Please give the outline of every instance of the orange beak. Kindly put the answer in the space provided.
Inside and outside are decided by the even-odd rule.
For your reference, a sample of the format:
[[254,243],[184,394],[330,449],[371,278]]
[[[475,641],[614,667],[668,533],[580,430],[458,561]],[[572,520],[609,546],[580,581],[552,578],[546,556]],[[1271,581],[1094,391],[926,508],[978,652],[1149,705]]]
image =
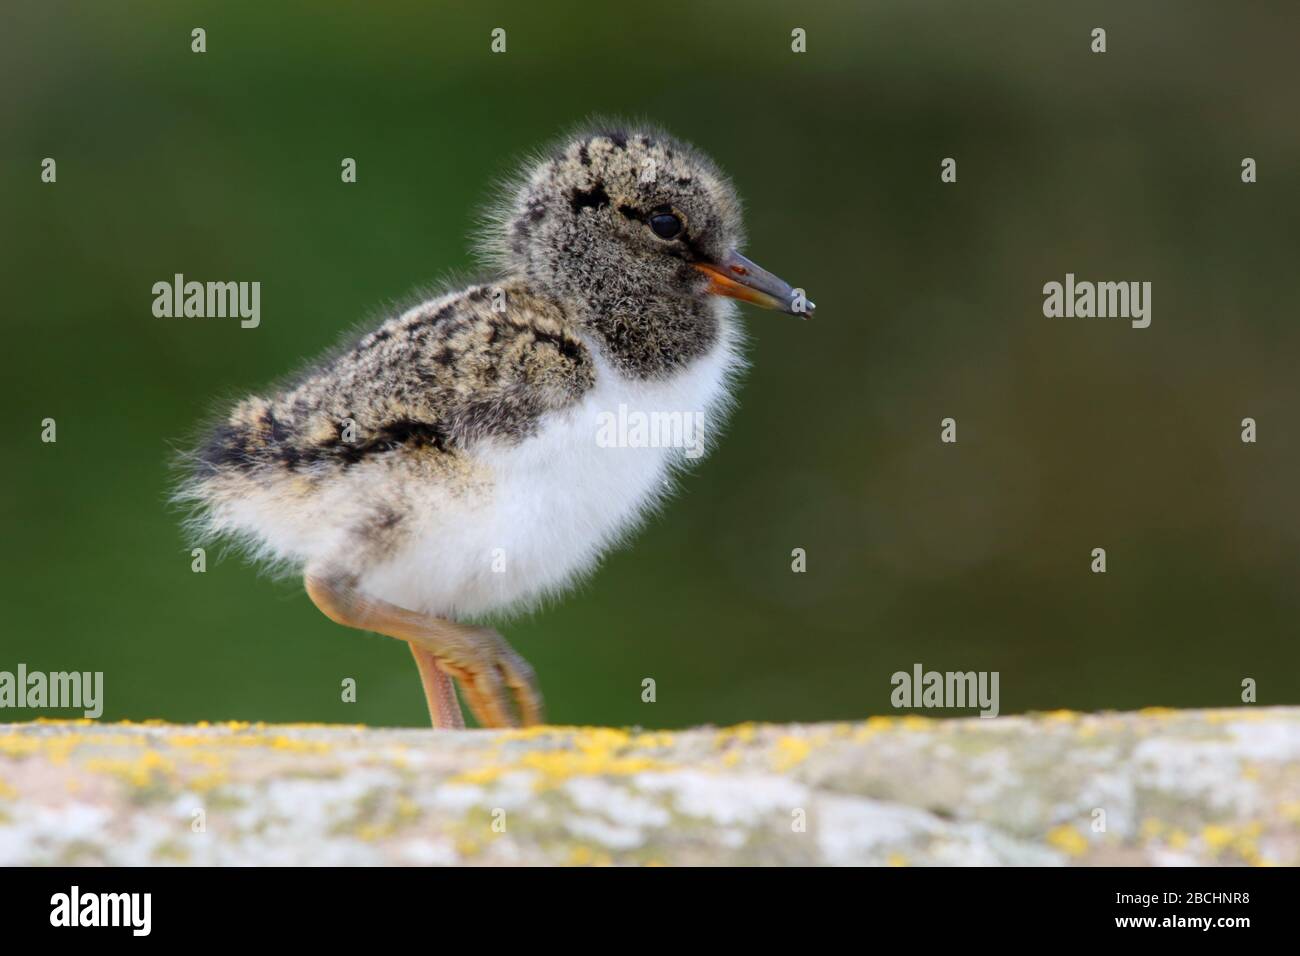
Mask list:
[[808,318],[813,314],[816,305],[799,289],[793,288],[786,282],[733,250],[718,263],[697,263],[693,266],[710,279],[710,294],[733,298],[769,309],[774,309]]

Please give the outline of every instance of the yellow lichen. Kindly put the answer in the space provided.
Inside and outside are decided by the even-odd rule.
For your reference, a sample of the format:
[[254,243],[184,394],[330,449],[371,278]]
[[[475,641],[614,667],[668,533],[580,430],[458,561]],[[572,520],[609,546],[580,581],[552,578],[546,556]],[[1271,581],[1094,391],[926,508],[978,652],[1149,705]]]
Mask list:
[[228,774],[219,771],[194,777],[186,781],[186,786],[198,793],[205,793],[223,786],[229,782]]
[[774,769],[780,772],[786,771],[806,760],[812,749],[812,745],[808,740],[798,737],[786,735],[776,741],[772,762]]
[[324,742],[299,740],[282,735],[277,735],[270,742],[269,746],[277,750],[283,750],[301,753],[328,753],[332,748]]
[[395,803],[395,822],[398,826],[414,822],[420,818],[422,812],[418,804],[403,794],[398,794]]
[[567,737],[568,749],[558,749],[531,751],[513,759],[504,759],[500,748],[485,755],[486,765],[460,773],[452,779],[453,783],[481,785],[491,783],[510,773],[529,772],[536,776],[535,787],[545,788],[579,776],[624,776],[647,771],[666,769],[667,765],[652,758],[628,753],[635,741],[626,731],[614,728],[567,728],[556,734],[556,728],[547,728],[551,733],[540,735],[533,729],[509,732],[500,736],[507,741],[520,740],[522,735]]
[[552,785],[577,776],[624,776],[665,768],[659,762],[643,757],[619,757],[606,753],[575,753],[559,751],[532,753],[524,755],[517,765],[519,769],[532,770],[542,775],[538,785]]
[[1232,846],[1234,852],[1250,865],[1258,865],[1260,858],[1258,847],[1254,839],[1243,835],[1234,840]]
[[13,757],[24,757],[37,753],[41,745],[40,739],[13,733],[0,736],[0,754]]
[[155,783],[159,777],[174,774],[175,768],[174,763],[156,751],[150,750],[134,760],[111,758],[92,758],[86,762],[85,767],[88,772],[112,775],[135,787],[143,788]]
[[878,715],[870,717],[855,729],[852,739],[856,742],[861,742],[871,738],[882,732],[891,729],[895,726],[896,718]]
[[589,847],[580,844],[571,848],[566,864],[570,866],[591,866],[596,856]]
[[728,728],[724,728],[716,732],[715,739],[718,746],[726,746],[734,742],[745,744],[751,743],[757,737],[757,725],[752,722],[746,722]]
[[1088,845],[1087,841],[1075,827],[1068,825],[1060,825],[1051,830],[1047,835],[1047,842],[1053,846],[1072,856],[1081,856],[1087,851]]
[[484,785],[495,781],[507,772],[508,768],[503,765],[490,765],[464,771],[454,776],[450,782],[456,784]]
[[1215,824],[1211,824],[1204,827],[1201,833],[1201,838],[1208,848],[1217,853],[1226,847],[1232,842],[1234,835],[1230,828]]
[[626,748],[630,743],[630,736],[627,731],[614,728],[589,728],[574,737],[573,743],[578,749],[588,753],[604,753],[617,749]]

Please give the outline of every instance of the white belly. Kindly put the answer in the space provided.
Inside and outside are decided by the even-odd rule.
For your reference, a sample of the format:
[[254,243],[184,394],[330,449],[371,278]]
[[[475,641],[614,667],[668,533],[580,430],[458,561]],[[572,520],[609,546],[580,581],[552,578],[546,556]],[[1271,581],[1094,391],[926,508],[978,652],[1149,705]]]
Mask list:
[[488,477],[490,493],[450,508],[445,496],[430,501],[417,531],[401,554],[363,577],[362,590],[402,606],[442,616],[468,617],[526,607],[564,588],[595,567],[603,553],[626,537],[670,490],[675,470],[698,458],[720,432],[729,407],[729,389],[740,365],[738,334],[725,308],[719,341],[712,352],[669,381],[645,383],[624,378],[600,355],[594,341],[586,342],[596,361],[596,384],[576,407],[544,418],[537,434],[514,446],[487,441],[469,451]]

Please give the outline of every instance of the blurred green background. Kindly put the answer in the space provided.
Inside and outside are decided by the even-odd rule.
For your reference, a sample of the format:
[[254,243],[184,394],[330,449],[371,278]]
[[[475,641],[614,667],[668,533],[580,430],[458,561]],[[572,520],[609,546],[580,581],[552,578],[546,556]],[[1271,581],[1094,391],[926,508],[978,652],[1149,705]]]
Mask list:
[[[911,668],[999,670],[1003,710],[1238,704],[1242,678],[1257,679],[1261,703],[1300,703],[1300,478],[1297,249],[1300,221],[1300,65],[1295,4],[1145,3],[847,3],[474,4],[313,3],[8,4],[0,33],[5,353],[1,669],[104,670],[107,718],[309,720],[425,725],[424,699],[404,645],[331,625],[294,586],[270,581],[232,555],[196,575],[169,496],[169,457],[218,400],[262,387],[420,287],[474,269],[466,237],[493,182],[529,151],[592,112],[648,117],[701,146],[731,172],[748,205],[749,254],[817,299],[814,322],[747,311],[752,363],[729,434],[662,516],[569,598],[503,629],[539,672],[553,721],[674,727],[701,722],[850,718],[889,711],[890,674]],[[262,282],[262,323],[153,318],[151,285],[174,275]],[[1042,317],[1042,286],[1069,271],[1083,279],[1152,281],[1153,324]],[[1259,444],[1240,443],[1242,417],[1258,419]],[[342,157],[358,158],[359,183],[340,183]],[[939,443],[943,417],[957,418],[959,444]],[[1259,160],[1259,183],[1240,183],[1243,156]],[[1089,52],[1092,27],[1107,28],[1109,53]],[[1108,549],[1108,574],[1089,572],[1092,548]],[[43,157],[57,158],[57,185],[38,181]],[[940,184],[939,162],[957,158],[958,183]],[[507,29],[508,53],[489,53],[492,28]],[[790,53],[791,28],[807,29],[808,53]],[[58,420],[57,445],[38,440],[44,417]],[[207,29],[208,53],[189,52],[194,26]],[[808,572],[790,573],[792,548],[807,548]],[[342,678],[358,680],[358,702],[340,702]],[[640,702],[642,678],[657,680],[657,703]]]

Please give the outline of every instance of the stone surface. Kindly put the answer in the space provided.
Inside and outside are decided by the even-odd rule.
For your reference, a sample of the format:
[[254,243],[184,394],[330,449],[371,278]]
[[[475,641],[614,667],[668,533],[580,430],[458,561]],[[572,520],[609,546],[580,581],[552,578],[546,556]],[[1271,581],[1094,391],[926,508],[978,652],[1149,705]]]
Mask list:
[[507,732],[443,732],[336,726],[113,724],[79,721],[0,725],[0,864],[895,864],[1300,864],[1300,709],[1249,707],[1214,711],[1147,710],[1130,714],[1051,713],[990,719],[873,718],[861,723],[739,726],[674,732],[553,727]]

